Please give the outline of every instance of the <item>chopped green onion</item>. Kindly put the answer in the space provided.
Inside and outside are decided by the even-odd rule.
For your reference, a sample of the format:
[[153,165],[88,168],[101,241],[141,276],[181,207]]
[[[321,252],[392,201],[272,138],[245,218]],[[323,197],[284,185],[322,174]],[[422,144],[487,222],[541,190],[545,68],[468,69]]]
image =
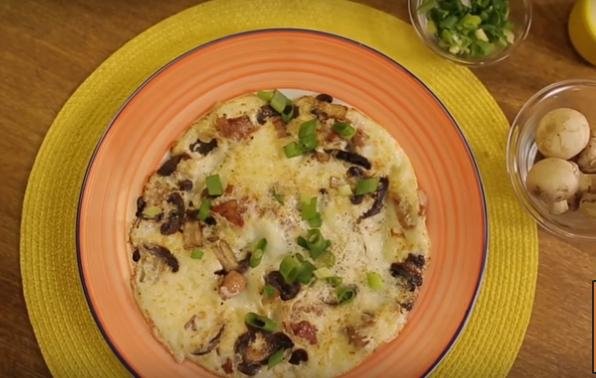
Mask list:
[[305,151],[303,149],[297,142],[292,142],[283,147],[284,151],[284,152],[287,158],[292,158],[298,156],[303,155]]
[[270,369],[283,361],[284,357],[284,351],[285,350],[281,349],[271,355],[268,359],[267,364],[269,369]]
[[274,321],[264,316],[262,316],[252,312],[250,312],[245,315],[245,323],[249,326],[268,332],[276,332],[279,328],[278,324]]
[[279,113],[283,113],[283,112],[288,104],[292,104],[291,100],[289,99],[279,91],[275,90],[272,95],[270,102],[271,107],[277,111]]
[[274,91],[259,91],[258,93],[257,91],[257,96],[264,101],[269,102],[270,102],[273,96]]
[[301,271],[302,263],[293,255],[288,255],[283,258],[279,269],[280,272],[285,281],[290,284],[294,283]]
[[383,288],[384,284],[383,280],[380,274],[376,272],[370,272],[368,273],[367,274],[367,280],[368,286],[374,290],[379,290]]
[[339,303],[340,304],[347,303],[353,300],[354,298],[357,294],[357,287],[353,285],[343,285],[345,286],[340,286],[336,288],[336,296]]
[[316,268],[314,265],[307,261],[303,261],[299,274],[297,276],[297,281],[303,284],[308,284],[312,281],[313,277],[313,273]]
[[316,260],[324,254],[330,246],[331,242],[323,237],[319,229],[311,229],[307,232],[306,237],[300,236],[296,239],[298,244],[309,252],[310,257]]
[[323,254],[317,259],[317,262],[326,267],[330,267],[334,266],[336,259],[334,254],[328,251]]
[[316,133],[317,123],[316,119],[312,119],[301,124],[299,130],[299,140],[300,144],[306,152],[314,150],[318,145],[317,137]]
[[258,241],[252,249],[251,254],[249,261],[249,263],[250,267],[254,268],[258,266],[261,262],[263,256],[267,245],[267,240],[264,238]]
[[318,269],[314,271],[314,275],[319,279],[324,279],[333,275],[332,271],[329,268],[325,267],[321,267],[323,268],[318,268]]
[[210,216],[211,210],[211,202],[209,199],[205,198],[206,199],[203,199],[199,208],[198,215],[199,220],[204,221]]
[[343,138],[348,140],[352,138],[355,134],[357,130],[348,123],[344,122],[335,122],[332,127],[332,128],[337,134]]
[[417,10],[420,15],[426,18],[427,32],[436,37],[438,46],[455,55],[476,58],[481,58],[491,55],[498,49],[504,49],[515,42],[513,31],[513,26],[509,18],[509,0],[471,0],[467,1],[457,0],[423,0]]
[[297,254],[295,255],[288,255],[283,258],[280,266],[279,271],[284,279],[288,284],[292,284],[296,282],[299,282],[303,284],[307,284],[311,282],[314,275],[313,273],[316,267],[308,261],[306,261],[301,255]]
[[202,250],[198,249],[194,249],[191,253],[191,258],[194,259],[200,259],[204,256],[204,252]]
[[266,298],[272,298],[276,295],[277,291],[273,286],[269,285],[265,285],[263,289],[263,294],[264,294]]
[[288,104],[284,110],[281,114],[282,120],[287,123],[288,122],[294,117],[294,107],[292,104]]
[[317,197],[312,197],[311,199],[305,202],[300,202],[300,207],[301,217],[312,227],[316,228],[321,226],[322,222],[321,216],[317,209]]
[[153,218],[157,216],[162,213],[162,209],[159,207],[155,206],[152,206],[145,208],[142,213],[145,218]]
[[379,178],[377,177],[371,177],[373,178],[368,178],[360,180],[356,185],[356,187],[354,193],[356,196],[372,193],[374,193],[377,189],[379,182]]
[[211,196],[219,196],[223,194],[223,186],[220,179],[219,175],[211,175],[206,178],[206,183],[208,194]]
[[326,277],[325,280],[328,283],[334,288],[339,286],[342,284],[343,280],[341,277],[337,276],[333,276],[329,277]]

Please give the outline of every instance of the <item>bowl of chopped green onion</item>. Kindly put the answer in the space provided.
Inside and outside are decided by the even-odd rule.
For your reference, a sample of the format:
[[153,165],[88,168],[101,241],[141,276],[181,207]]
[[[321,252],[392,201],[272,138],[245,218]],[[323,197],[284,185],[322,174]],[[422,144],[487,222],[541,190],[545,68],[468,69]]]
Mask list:
[[506,59],[528,34],[531,25],[532,15],[531,0],[409,0],[409,9],[411,21],[417,33],[436,53],[457,63],[472,66],[482,66],[498,62]]

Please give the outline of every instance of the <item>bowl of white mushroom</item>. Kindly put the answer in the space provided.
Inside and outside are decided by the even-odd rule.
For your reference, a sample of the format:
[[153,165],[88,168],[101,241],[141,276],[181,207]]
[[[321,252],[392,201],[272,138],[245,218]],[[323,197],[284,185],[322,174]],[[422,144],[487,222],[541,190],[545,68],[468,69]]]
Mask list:
[[515,119],[510,130],[507,151],[507,166],[515,192],[525,207],[542,227],[560,236],[566,237],[596,240],[596,80],[568,80],[551,85],[538,92],[524,105]]

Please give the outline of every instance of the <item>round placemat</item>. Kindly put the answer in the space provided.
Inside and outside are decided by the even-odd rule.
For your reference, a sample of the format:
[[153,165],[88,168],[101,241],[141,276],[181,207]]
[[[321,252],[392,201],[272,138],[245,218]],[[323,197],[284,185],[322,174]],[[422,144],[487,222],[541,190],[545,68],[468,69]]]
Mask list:
[[75,247],[76,210],[84,173],[95,146],[112,118],[130,94],[152,74],[172,59],[199,45],[232,33],[265,28],[292,27],[326,31],[359,41],[393,58],[421,78],[443,102],[461,126],[475,154],[484,182],[488,205],[490,235],[489,256],[483,288],[464,332],[433,374],[449,376],[503,376],[507,374],[521,345],[531,313],[537,272],[538,250],[536,227],[518,204],[509,185],[504,163],[507,120],[490,94],[470,71],[434,56],[419,40],[410,26],[392,16],[365,6],[341,0],[263,0],[249,4],[242,0],[221,0],[206,3],[190,8],[155,25],[126,44],[102,64],[78,89],[67,102],[54,121],[40,149],[30,176],[23,206],[21,233],[21,269],[25,297],[32,325],[48,367],[55,376],[115,376],[128,374],[104,340],[87,306],[79,278]]

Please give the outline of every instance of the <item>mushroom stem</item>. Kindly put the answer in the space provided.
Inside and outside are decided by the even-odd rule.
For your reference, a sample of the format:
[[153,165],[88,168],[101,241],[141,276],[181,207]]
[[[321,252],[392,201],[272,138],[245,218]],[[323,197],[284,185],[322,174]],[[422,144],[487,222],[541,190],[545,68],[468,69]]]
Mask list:
[[579,188],[578,192],[596,192],[596,174],[586,174],[580,173],[579,180]]

